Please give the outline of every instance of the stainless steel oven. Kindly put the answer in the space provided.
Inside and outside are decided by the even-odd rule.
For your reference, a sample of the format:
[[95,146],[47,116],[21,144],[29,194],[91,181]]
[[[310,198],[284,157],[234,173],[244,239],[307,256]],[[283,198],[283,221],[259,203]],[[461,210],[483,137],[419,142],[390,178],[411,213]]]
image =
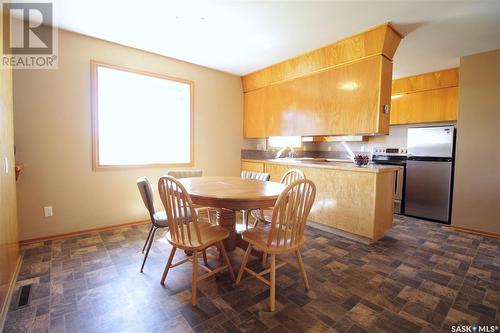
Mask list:
[[401,214],[403,213],[403,209],[402,202],[404,194],[403,191],[403,186],[405,174],[405,167],[403,166],[398,165],[397,168],[395,179],[394,201],[394,212],[397,214]]
[[404,200],[405,182],[406,160],[406,148],[374,148],[372,154],[372,162],[376,164],[381,164],[392,165],[397,168],[395,176],[394,199],[394,213],[399,214],[404,214]]

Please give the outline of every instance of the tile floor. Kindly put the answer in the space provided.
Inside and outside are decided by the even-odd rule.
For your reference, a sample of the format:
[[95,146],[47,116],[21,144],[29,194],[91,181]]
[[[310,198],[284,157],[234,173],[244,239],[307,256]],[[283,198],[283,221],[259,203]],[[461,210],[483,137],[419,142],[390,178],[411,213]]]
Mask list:
[[[371,246],[366,245],[311,228],[306,231],[308,240],[302,251],[312,289],[305,292],[293,255],[281,258],[290,263],[278,271],[277,309],[275,313],[268,312],[268,289],[263,283],[247,276],[238,287],[234,286],[227,273],[200,283],[197,309],[190,306],[191,265],[183,265],[170,271],[165,288],[159,282],[169,251],[162,232],[154,245],[143,274],[139,273],[142,256],[140,252],[148,231],[148,226],[139,226],[35,244],[23,248],[24,259],[3,332],[258,332],[450,332],[450,325],[473,324],[500,326],[500,240],[458,232],[438,224],[405,217],[396,217],[394,226],[383,239]],[[29,305],[20,308],[16,307],[21,285],[33,284]],[[238,269],[244,251],[236,250],[231,255],[233,266]],[[209,259],[215,264],[217,252],[209,251]],[[254,257],[251,267],[260,268],[259,260]],[[184,254],[179,250],[176,257],[182,258]]]

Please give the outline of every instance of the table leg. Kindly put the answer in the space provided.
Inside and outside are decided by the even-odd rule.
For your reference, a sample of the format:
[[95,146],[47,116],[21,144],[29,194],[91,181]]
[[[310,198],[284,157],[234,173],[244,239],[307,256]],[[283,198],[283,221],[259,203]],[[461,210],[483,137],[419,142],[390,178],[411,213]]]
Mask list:
[[224,239],[224,244],[226,251],[232,251],[236,248],[237,240],[238,236],[236,230],[236,218],[234,210],[224,209],[218,209],[217,212],[217,218],[219,225],[229,231],[229,236],[225,241]]
[[[234,250],[237,246],[238,247],[246,251],[248,243],[242,239],[241,235],[237,233],[236,228],[236,215],[233,210],[225,209],[218,209],[217,214],[218,222],[221,227],[223,227],[229,231],[229,236],[224,242],[225,249],[229,252]],[[264,254],[262,252],[254,249],[253,248],[251,254],[254,256],[260,257]]]

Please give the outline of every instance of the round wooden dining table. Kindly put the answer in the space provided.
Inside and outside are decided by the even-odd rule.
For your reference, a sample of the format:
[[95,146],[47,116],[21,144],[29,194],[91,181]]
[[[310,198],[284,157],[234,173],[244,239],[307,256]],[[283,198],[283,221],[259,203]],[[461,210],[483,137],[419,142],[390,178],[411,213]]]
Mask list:
[[197,205],[215,208],[217,211],[217,217],[219,225],[227,229],[230,233],[224,244],[227,251],[233,251],[237,246],[246,249],[247,245],[238,234],[236,228],[236,211],[273,207],[280,194],[286,186],[280,183],[248,179],[242,179],[238,177],[195,177],[179,179],[191,197],[192,202]]

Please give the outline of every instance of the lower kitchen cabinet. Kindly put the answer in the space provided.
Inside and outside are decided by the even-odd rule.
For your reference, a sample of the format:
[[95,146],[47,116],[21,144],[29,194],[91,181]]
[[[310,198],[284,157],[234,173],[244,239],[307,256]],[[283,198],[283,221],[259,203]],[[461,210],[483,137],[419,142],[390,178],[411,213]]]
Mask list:
[[248,161],[242,160],[241,163],[241,171],[245,171],[264,172],[265,170],[264,163],[262,162]]
[[311,180],[315,183],[317,190],[316,199],[308,219],[316,223],[350,235],[368,242],[376,241],[383,236],[384,232],[392,227],[393,219],[393,200],[395,175],[394,168],[358,168],[348,163],[339,163],[330,165],[294,164],[287,164],[283,162],[271,162],[265,161],[265,171],[271,175],[271,181],[278,182],[286,171],[293,168],[298,169],[305,173],[306,178]]

